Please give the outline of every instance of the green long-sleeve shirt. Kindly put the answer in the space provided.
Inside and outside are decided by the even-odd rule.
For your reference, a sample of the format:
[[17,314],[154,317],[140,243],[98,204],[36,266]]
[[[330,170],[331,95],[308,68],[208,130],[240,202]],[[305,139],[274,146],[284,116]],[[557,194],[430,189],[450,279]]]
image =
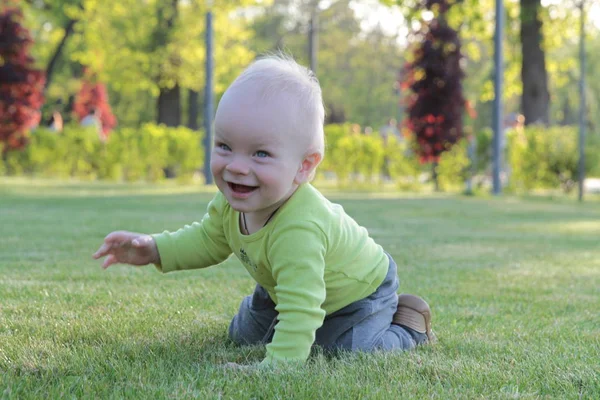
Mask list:
[[358,225],[340,206],[329,201],[310,184],[303,184],[277,212],[266,226],[251,235],[245,235],[240,232],[239,212],[233,210],[222,194],[218,193],[208,206],[208,212],[199,223],[188,225],[174,233],[165,232],[154,236],[161,258],[160,269],[164,272],[208,267],[223,262],[233,251],[256,282],[265,288],[276,305],[278,320],[272,342],[267,347],[267,356],[263,364],[282,360],[303,361],[307,359],[317,330],[322,324],[325,316],[373,293],[385,278],[389,262],[382,248],[370,238],[366,229]]

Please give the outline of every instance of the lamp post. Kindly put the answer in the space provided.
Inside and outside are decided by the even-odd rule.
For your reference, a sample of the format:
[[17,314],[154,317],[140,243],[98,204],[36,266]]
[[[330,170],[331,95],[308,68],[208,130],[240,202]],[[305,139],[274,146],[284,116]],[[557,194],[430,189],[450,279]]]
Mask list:
[[585,66],[586,62],[585,47],[585,0],[580,0],[579,4],[580,14],[580,67],[579,90],[580,99],[579,114],[579,152],[578,175],[578,200],[583,202],[585,173],[585,154],[584,149],[585,145],[586,115],[585,77]]
[[502,46],[503,42],[504,11],[503,0],[496,0],[496,9],[494,47],[494,62],[495,66],[494,89],[495,96],[494,101],[494,116],[493,127],[494,131],[493,144],[493,194],[497,195],[501,194],[501,190],[500,173],[502,165],[502,151],[503,119],[503,106],[502,102],[503,96],[503,92],[502,88],[503,82],[503,50]]
[[311,8],[310,12],[311,14],[309,22],[309,34],[308,47],[310,67],[311,70],[316,76],[317,72],[317,63],[318,41],[318,12],[319,2],[320,1],[316,0],[311,3]]
[[213,183],[213,179],[210,167],[210,161],[212,142],[213,114],[214,105],[213,82],[214,67],[213,62],[213,19],[212,10],[213,0],[206,0],[207,9],[206,16],[206,35],[205,39],[206,51],[205,82],[204,120],[205,124],[204,151],[205,158],[204,161],[204,173],[206,186]]

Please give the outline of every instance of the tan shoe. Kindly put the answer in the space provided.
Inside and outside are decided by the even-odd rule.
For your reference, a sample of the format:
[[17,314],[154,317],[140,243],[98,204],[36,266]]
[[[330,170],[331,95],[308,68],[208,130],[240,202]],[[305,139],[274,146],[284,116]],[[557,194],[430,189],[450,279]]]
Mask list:
[[402,294],[398,296],[398,304],[396,313],[394,314],[392,323],[404,326],[422,334],[426,334],[427,338],[427,343],[433,343],[437,340],[431,329],[431,310],[427,302],[418,296],[407,294]]

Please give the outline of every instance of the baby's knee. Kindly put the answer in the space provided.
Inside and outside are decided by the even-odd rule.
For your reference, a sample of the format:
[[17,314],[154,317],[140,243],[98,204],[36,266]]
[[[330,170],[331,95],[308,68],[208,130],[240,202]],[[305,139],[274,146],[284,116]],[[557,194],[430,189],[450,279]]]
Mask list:
[[229,326],[228,332],[228,336],[230,340],[238,345],[242,345],[246,342],[242,340],[243,336],[240,331],[239,327],[239,323],[236,320],[238,316],[236,315],[232,320]]
[[254,345],[261,344],[264,334],[261,332],[256,332],[256,330],[252,329],[242,322],[238,313],[232,320],[229,326],[228,332],[228,336],[231,341],[238,345]]

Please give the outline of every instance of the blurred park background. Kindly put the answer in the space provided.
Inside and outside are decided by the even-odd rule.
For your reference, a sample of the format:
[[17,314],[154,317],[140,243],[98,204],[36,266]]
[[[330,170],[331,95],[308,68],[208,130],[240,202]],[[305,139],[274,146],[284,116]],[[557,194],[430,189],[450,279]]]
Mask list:
[[[0,399],[60,398],[341,399],[437,398],[448,399],[599,399],[600,310],[600,196],[592,194],[600,185],[600,35],[600,0],[504,0],[502,74],[495,74],[496,0],[0,0],[0,329]],[[438,343],[406,353],[351,354],[330,358],[316,352],[305,365],[270,373],[226,371],[221,365],[230,362],[252,364],[264,358],[264,347],[236,347],[227,341],[227,327],[241,300],[255,285],[237,259],[231,258],[217,268],[163,275],[152,267],[103,269],[90,256],[108,232],[123,229],[141,232],[173,231],[202,215],[217,188],[205,184],[206,130],[221,95],[241,70],[262,53],[284,51],[315,71],[322,85],[326,110],[326,155],[314,183],[330,198],[344,207],[397,261],[402,292],[422,295],[432,306]],[[585,203],[574,202],[581,171],[587,176]],[[504,196],[490,196],[498,176]],[[580,150],[584,150],[584,170],[580,170]],[[495,95],[499,76],[503,95]]]
[[[184,182],[204,180],[205,128],[222,93],[244,67],[261,54],[283,51],[315,70],[323,89],[326,112],[327,154],[316,180],[336,186],[418,191],[434,188],[447,191],[489,192],[492,183],[494,126],[500,127],[501,181],[504,191],[519,193],[543,190],[573,192],[578,182],[580,128],[585,128],[585,170],[587,191],[599,190],[596,177],[600,177],[600,81],[591,78],[600,74],[600,2],[593,0],[504,0],[503,25],[502,120],[494,125],[494,37],[496,14],[494,0],[213,0],[2,0],[0,11],[0,143],[3,147],[0,175],[123,181],[159,181],[171,178]],[[581,115],[580,78],[583,64],[589,77],[582,88],[586,99]],[[212,18],[210,63],[207,63],[207,13]],[[582,25],[581,9],[587,17]]]

